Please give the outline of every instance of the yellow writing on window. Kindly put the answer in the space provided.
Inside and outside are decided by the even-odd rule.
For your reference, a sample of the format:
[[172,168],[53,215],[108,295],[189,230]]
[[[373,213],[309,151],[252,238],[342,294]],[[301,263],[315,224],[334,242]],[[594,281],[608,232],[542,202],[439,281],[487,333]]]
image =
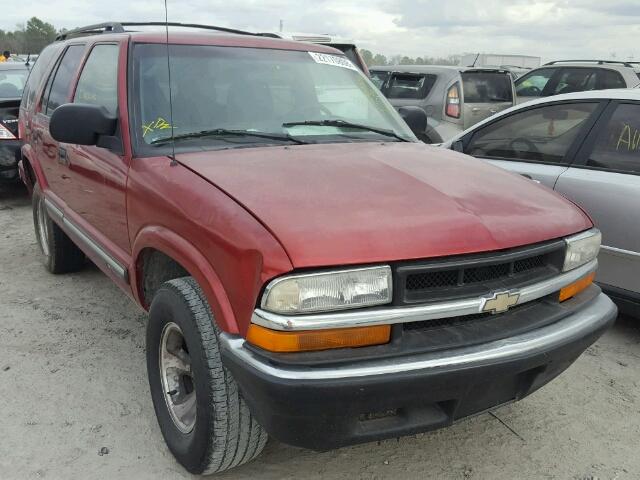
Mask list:
[[157,130],[171,129],[171,124],[161,117],[157,117],[159,118],[147,124],[142,124],[143,136],[148,134]]
[[620,148],[625,149],[629,151],[635,151],[640,145],[640,130],[631,126],[625,123],[618,139],[616,147],[616,151],[620,150]]

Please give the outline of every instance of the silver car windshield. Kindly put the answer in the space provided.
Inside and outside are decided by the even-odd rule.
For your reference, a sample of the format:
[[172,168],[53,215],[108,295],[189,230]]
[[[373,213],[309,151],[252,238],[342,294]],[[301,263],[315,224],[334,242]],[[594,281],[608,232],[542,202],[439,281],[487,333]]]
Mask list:
[[[155,44],[137,44],[134,49],[134,73],[136,136],[142,146],[163,145],[172,134],[182,144],[208,148],[242,146],[297,140],[301,143],[372,141],[415,141],[415,137],[394,109],[363,73],[344,56],[301,51],[230,47],[185,45],[170,45],[171,90],[167,66],[167,46]],[[172,113],[169,104],[169,90],[172,98]]]

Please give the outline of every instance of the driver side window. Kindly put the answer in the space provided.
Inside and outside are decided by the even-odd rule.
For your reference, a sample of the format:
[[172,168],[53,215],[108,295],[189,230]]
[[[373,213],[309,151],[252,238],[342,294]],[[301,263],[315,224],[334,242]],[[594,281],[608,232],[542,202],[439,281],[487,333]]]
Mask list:
[[466,148],[465,153],[478,157],[550,163],[566,163],[565,156],[579,133],[584,122],[589,118],[599,103],[584,103],[549,105],[542,107],[528,110],[508,116],[493,123],[475,132]]

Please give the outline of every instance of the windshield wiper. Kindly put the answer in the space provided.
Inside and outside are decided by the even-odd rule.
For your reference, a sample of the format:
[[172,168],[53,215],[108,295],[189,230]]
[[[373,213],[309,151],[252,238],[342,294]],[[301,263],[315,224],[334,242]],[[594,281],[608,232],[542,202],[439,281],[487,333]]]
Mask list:
[[151,141],[150,144],[155,145],[169,143],[174,140],[188,139],[217,136],[247,136],[282,141],[289,141],[298,144],[307,144],[308,142],[303,141],[288,134],[268,133],[255,132],[246,130],[233,130],[218,128],[217,129],[205,130],[181,134],[170,137],[162,138]]
[[343,120],[333,119],[327,119],[325,120],[311,120],[295,122],[287,122],[282,124],[283,127],[302,126],[306,125],[319,126],[326,126],[352,128],[369,131],[382,135],[395,138],[403,142],[408,142],[410,141],[398,135],[394,131],[360,124],[348,122]]

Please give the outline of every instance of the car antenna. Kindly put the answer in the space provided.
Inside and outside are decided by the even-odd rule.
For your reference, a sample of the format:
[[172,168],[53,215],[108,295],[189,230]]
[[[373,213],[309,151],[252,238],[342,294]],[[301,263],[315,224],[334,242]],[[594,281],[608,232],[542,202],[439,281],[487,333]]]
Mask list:
[[25,66],[29,66],[30,64],[30,54],[29,52],[26,60],[25,65]]
[[480,53],[477,53],[477,54],[474,60],[472,65],[469,67],[475,67],[477,61],[480,55]]
[[169,45],[169,32],[168,13],[168,9],[167,0],[164,0],[165,14],[166,47],[167,59],[168,76],[169,96],[169,119],[171,131],[171,144],[172,152],[170,156],[171,161],[169,166],[177,166],[178,164],[175,155],[175,145],[174,132],[173,113],[172,100],[171,77],[171,73]]

